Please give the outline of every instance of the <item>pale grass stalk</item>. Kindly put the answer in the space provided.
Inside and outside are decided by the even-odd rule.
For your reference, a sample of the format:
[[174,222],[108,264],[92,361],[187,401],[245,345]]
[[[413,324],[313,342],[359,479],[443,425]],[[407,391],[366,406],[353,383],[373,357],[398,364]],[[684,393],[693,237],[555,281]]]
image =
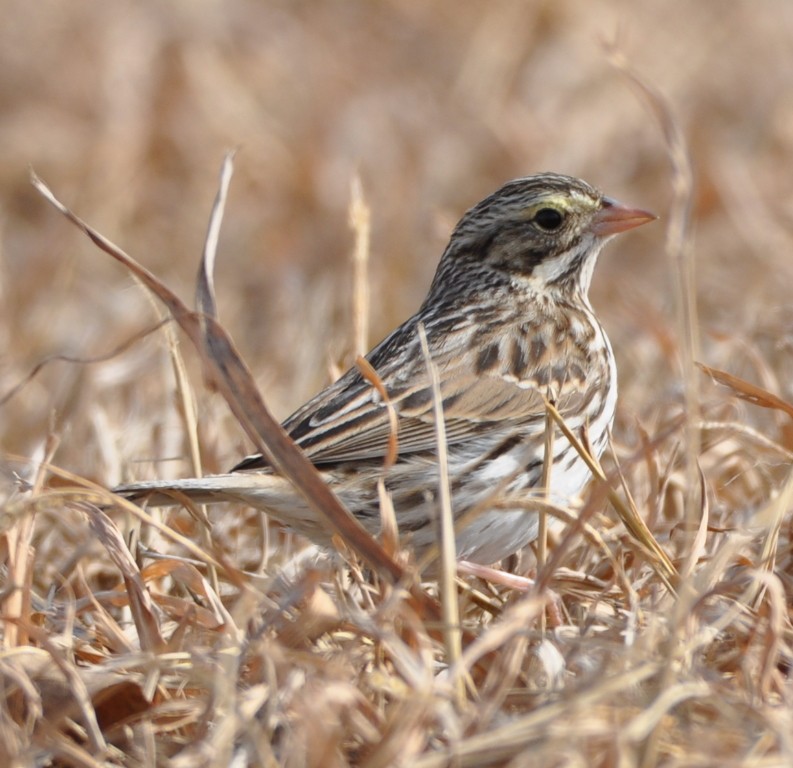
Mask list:
[[[179,412],[184,430],[189,454],[191,471],[194,476],[199,477],[203,475],[203,463],[201,457],[197,419],[198,407],[194,389],[190,383],[176,330],[168,320],[167,311],[163,309],[155,297],[137,277],[133,275],[133,279],[138,284],[162,327],[174,377],[175,389],[179,403]],[[211,526],[205,505],[191,505],[198,513],[198,526],[203,546],[211,551]],[[216,592],[219,584],[216,570],[210,565],[209,574]]]
[[351,182],[351,196],[349,208],[349,221],[355,236],[355,241],[352,255],[353,267],[353,342],[355,355],[364,356],[368,350],[370,298],[369,277],[368,272],[370,253],[371,211],[365,200],[360,178],[356,173]]
[[[639,91],[661,128],[672,169],[672,184],[673,196],[666,233],[666,252],[675,272],[678,333],[680,341],[680,358],[685,398],[685,469],[684,514],[688,530],[696,530],[697,534],[689,541],[682,573],[687,575],[693,572],[700,549],[701,526],[697,524],[704,514],[705,498],[697,490],[705,491],[704,483],[700,484],[698,462],[701,450],[699,387],[696,361],[699,356],[699,344],[692,241],[690,229],[694,190],[692,162],[685,137],[666,99],[653,87],[631,69],[624,55],[614,49],[611,57],[613,65],[628,78]],[[673,618],[677,631],[677,643],[682,642],[685,633],[684,624],[696,595],[689,580],[681,582]],[[657,763],[660,733],[657,728],[648,738],[643,748],[640,760],[641,768],[649,768]],[[670,638],[669,661],[660,690],[671,683],[673,676],[673,657],[676,653]]]
[[700,484],[701,511],[694,535],[690,540],[687,557],[681,567],[680,574],[682,580],[689,578],[695,573],[695,568],[700,558],[706,554],[707,533],[710,516],[710,506],[708,501],[706,483],[704,476],[700,470],[699,475]]
[[217,309],[215,297],[213,277],[220,231],[230,184],[233,173],[233,160],[235,152],[231,151],[225,155],[221,168],[218,188],[211,212],[200,265],[197,277],[196,298],[196,308],[208,317],[217,318]]
[[[791,470],[781,490],[755,517],[766,528],[759,565],[763,572],[771,574],[776,570],[776,554],[778,549],[779,539],[783,524],[793,504],[793,470]],[[752,594],[746,596],[747,604],[757,609],[762,601],[767,583],[763,580],[753,580],[752,585]]]
[[[26,627],[30,622],[31,610],[31,590],[33,574],[34,553],[32,546],[36,515],[34,509],[20,516],[16,524],[11,526],[6,535],[8,566],[8,582],[10,588],[2,599],[2,609],[4,617],[9,620],[4,622],[3,648],[8,649],[29,643]],[[50,463],[59,444],[59,439],[51,434],[44,444],[44,457],[38,465],[30,497],[35,498],[42,493],[47,476],[46,468]]]
[[788,597],[784,585],[776,574],[764,571],[757,578],[765,583],[764,599],[768,607],[766,612],[765,633],[758,639],[762,643],[760,683],[759,688],[764,700],[771,703],[775,700],[777,691],[786,689],[787,681],[780,674],[780,662],[783,662],[787,641],[786,635],[790,626],[787,602]]
[[677,281],[676,290],[678,331],[681,349],[680,353],[687,418],[685,427],[686,441],[686,513],[688,524],[694,523],[698,508],[695,490],[699,488],[697,462],[700,452],[699,411],[699,381],[696,362],[699,356],[699,335],[691,225],[694,194],[693,168],[689,150],[684,134],[666,99],[631,68],[623,53],[615,48],[610,51],[611,64],[635,86],[650,109],[662,131],[672,169],[672,186],[673,196],[666,233],[666,251]]
[[682,344],[681,358],[687,417],[685,428],[686,442],[686,477],[688,492],[686,496],[686,515],[689,526],[696,523],[702,499],[697,499],[696,489],[700,489],[698,461],[701,450],[701,437],[698,425],[700,418],[699,376],[696,361],[699,357],[699,337],[693,252],[693,237],[691,233],[691,213],[693,206],[693,172],[690,155],[681,129],[665,101],[658,95],[648,90],[648,98],[654,98],[657,115],[663,129],[669,155],[673,168],[673,199],[667,231],[667,253],[676,267],[675,272],[678,283],[676,293],[679,330]]
[[[553,459],[554,427],[551,412],[546,409],[545,421],[544,448],[542,476],[542,487],[545,502],[550,502],[550,492],[552,475]],[[537,566],[537,572],[540,573],[545,566],[547,557],[547,511],[545,505],[541,505],[538,511]],[[546,630],[546,612],[542,611],[540,618],[540,631],[543,635]]]
[[[462,643],[459,606],[456,585],[456,555],[454,519],[452,509],[445,426],[439,373],[431,358],[424,325],[419,323],[418,332],[429,378],[433,397],[433,410],[436,432],[438,467],[438,501],[440,520],[440,553],[439,564],[441,604],[443,623],[443,631],[448,663],[451,667],[459,661],[462,651]],[[460,706],[464,702],[465,693],[463,679],[457,677],[455,692]]]
[[[201,458],[197,419],[198,407],[194,389],[189,379],[176,330],[172,323],[165,323],[163,330],[174,377],[176,393],[179,401],[179,412],[181,416],[190,457],[190,466],[194,477],[203,476],[203,464]],[[205,505],[194,505],[190,506],[198,513],[198,528],[202,546],[208,551],[212,550],[211,525]],[[153,295],[141,285],[143,292],[161,320],[164,319],[165,313],[159,307]],[[220,588],[217,571],[211,564],[208,568],[208,573],[216,591]]]
[[[197,281],[196,300],[197,309],[213,317],[217,315],[213,281],[214,268],[221,226],[233,171],[233,162],[234,152],[227,152],[221,167],[218,189],[211,212]],[[171,323],[166,325],[172,362],[177,385],[177,389],[182,401],[183,417],[188,438],[193,475],[199,477],[203,475],[203,468],[198,437],[197,414],[198,410],[194,391],[189,382],[183,360],[176,343],[176,334]],[[201,516],[199,529],[203,545],[208,549],[212,547],[211,527],[205,505],[197,505]],[[217,569],[210,565],[208,571],[213,590],[217,594],[220,590]],[[144,290],[153,305],[155,301],[150,291]]]

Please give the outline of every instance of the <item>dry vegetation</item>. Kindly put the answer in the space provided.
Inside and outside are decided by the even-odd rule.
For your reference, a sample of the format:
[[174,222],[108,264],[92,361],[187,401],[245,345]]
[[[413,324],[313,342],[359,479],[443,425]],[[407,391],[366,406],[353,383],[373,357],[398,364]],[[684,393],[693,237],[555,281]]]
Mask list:
[[[2,535],[0,765],[258,766],[691,765],[765,766],[793,764],[793,689],[791,682],[793,379],[793,259],[793,5],[787,0],[469,2],[438,0],[110,3],[4,0],[0,30],[0,189],[3,225],[0,258],[0,529]],[[203,385],[199,357],[188,342],[181,345],[190,384],[177,383],[165,329],[147,333],[164,315],[125,271],[60,216],[29,186],[29,165],[80,215],[186,297],[191,294],[223,153],[239,147],[216,266],[220,315],[274,413],[283,417],[350,361],[354,346],[352,234],[348,221],[351,179],[359,173],[371,213],[371,342],[417,307],[455,217],[507,178],[543,169],[578,174],[626,201],[657,210],[663,221],[620,239],[600,262],[592,297],[611,336],[621,371],[621,403],[608,470],[619,466],[618,496],[637,511],[681,574],[673,592],[597,487],[577,524],[564,527],[539,578],[558,596],[546,619],[544,589],[521,593],[469,579],[459,585],[463,653],[455,663],[444,644],[434,583],[408,591],[362,569],[305,554],[305,545],[242,507],[155,515],[113,502],[102,490],[127,479],[193,474],[189,429],[195,423],[203,472],[224,470],[251,447],[223,398]],[[608,57],[615,48],[672,109],[695,168],[694,198],[686,198],[655,113]],[[695,264],[697,311],[689,327],[693,353],[688,355],[681,265]],[[737,377],[723,387],[692,365],[692,358]],[[693,229],[678,242],[675,213],[690,201]],[[534,574],[534,557],[528,552],[508,567]]]

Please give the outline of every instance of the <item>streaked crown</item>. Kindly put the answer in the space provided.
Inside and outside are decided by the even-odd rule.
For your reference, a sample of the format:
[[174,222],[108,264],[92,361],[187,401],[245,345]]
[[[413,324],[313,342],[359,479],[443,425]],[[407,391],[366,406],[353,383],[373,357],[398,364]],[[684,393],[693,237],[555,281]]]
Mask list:
[[539,291],[553,288],[585,294],[588,289],[594,263],[605,241],[614,234],[656,218],[647,212],[622,206],[582,180],[558,174],[543,173],[511,181],[467,211],[455,228],[440,264],[430,294],[434,297],[445,288],[454,286],[453,290],[464,290],[467,283],[472,290],[507,284]]

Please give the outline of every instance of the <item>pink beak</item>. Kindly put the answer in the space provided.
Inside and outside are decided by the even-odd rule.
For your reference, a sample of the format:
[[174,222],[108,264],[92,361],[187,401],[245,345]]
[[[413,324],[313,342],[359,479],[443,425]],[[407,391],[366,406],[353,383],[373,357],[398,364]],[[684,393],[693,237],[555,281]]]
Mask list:
[[595,215],[592,230],[597,237],[605,237],[626,231],[642,225],[656,219],[656,215],[641,209],[628,207],[611,198],[603,197],[601,210]]

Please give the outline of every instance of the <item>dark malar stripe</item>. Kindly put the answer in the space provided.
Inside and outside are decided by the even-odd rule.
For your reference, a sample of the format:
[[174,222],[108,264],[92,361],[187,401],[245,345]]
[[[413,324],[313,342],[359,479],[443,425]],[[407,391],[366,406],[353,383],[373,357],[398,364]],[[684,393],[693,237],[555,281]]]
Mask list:
[[[578,251],[567,270],[551,281],[549,281],[549,285],[560,286],[571,282],[571,278],[577,276],[589,252],[587,249],[578,250],[581,243],[581,237],[577,235],[571,243],[564,248],[564,251]],[[563,250],[553,254],[553,257],[560,256]]]

